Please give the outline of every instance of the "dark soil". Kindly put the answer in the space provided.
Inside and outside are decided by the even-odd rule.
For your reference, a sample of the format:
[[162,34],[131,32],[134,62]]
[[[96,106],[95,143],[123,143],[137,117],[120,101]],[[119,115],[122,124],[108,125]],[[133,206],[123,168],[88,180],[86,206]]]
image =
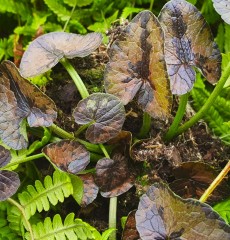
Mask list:
[[[134,145],[131,149],[132,156],[131,163],[135,173],[137,180],[134,187],[124,194],[118,197],[118,240],[121,236],[121,231],[120,217],[127,216],[130,211],[137,208],[139,196],[146,191],[149,185],[157,181],[163,181],[171,184],[175,179],[173,174],[173,170],[184,162],[195,161],[205,162],[220,171],[230,158],[230,147],[225,145],[217,138],[213,137],[205,122],[201,121],[185,133],[178,137],[168,144],[165,144],[162,139],[162,133],[166,131],[169,125],[155,120],[153,120],[152,127],[149,138]],[[46,94],[50,96],[55,102],[58,108],[58,116],[56,124],[68,131],[73,132],[79,127],[75,124],[71,112],[81,98],[80,97],[73,82],[61,65],[57,65],[54,69],[52,76],[53,80],[46,86]],[[106,50],[103,46],[99,51],[83,59],[76,59],[71,61],[84,81],[90,93],[99,92],[103,91],[103,73],[105,65],[108,60]],[[75,202],[71,200],[68,205],[70,211],[76,210],[76,215],[94,226],[101,231],[105,230],[108,226],[108,217],[109,199],[98,196],[96,200],[88,206],[84,208],[77,207]],[[126,110],[128,113],[123,129],[132,132],[134,138],[139,131],[142,121],[142,112],[134,101],[126,106]],[[185,118],[188,119],[194,113],[190,109],[187,113]],[[177,108],[175,103],[173,115]]]

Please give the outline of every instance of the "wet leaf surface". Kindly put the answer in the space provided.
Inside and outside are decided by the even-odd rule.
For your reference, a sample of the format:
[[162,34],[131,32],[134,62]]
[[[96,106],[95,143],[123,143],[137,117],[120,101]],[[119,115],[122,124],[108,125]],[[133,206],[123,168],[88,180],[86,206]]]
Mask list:
[[75,109],[74,108],[73,115],[76,123],[83,125],[84,124],[92,124],[88,128],[86,132],[86,139],[93,143],[102,143],[106,142],[117,135],[121,130],[122,127],[125,120],[125,110],[123,105],[118,98],[110,94],[100,93],[95,93],[84,99],[80,101]]
[[213,5],[216,11],[220,14],[222,19],[227,23],[230,24],[230,1],[228,0],[211,0],[213,1]]
[[128,166],[127,160],[122,156],[118,154],[113,157],[113,159],[105,158],[102,159],[97,162],[96,166],[95,183],[99,186],[101,194],[104,197],[113,197],[118,196],[124,193],[130,189],[133,185],[134,179]]
[[[180,167],[173,169],[173,175],[175,176],[176,180],[171,183],[170,187],[175,193],[184,198],[195,198],[199,199],[208,187],[213,181],[217,177],[218,173],[214,168],[207,164],[200,162],[187,162],[182,164]],[[209,203],[218,202],[229,196],[230,188],[226,181],[224,179],[222,182],[209,197],[208,200]]]
[[57,114],[55,105],[53,101],[35,86],[21,76],[17,69],[13,63],[9,61],[4,61],[0,66],[0,137],[5,144],[14,149],[18,150],[27,147],[27,143],[26,136],[23,135],[23,119],[27,118],[28,123],[30,127],[46,126],[50,126],[56,118]]
[[79,143],[75,141],[67,140],[62,140],[62,141],[54,143],[52,143],[43,148],[43,150],[42,150],[47,156],[53,164],[54,164],[60,169],[66,172],[73,173],[71,174],[76,174],[81,171],[84,170],[89,163],[90,161],[90,155],[89,153],[84,146]]
[[10,171],[5,170],[1,170],[0,173],[0,201],[3,201],[7,199],[13,195],[16,192],[20,185],[20,180],[17,173]]
[[79,176],[83,182],[83,194],[81,202],[81,206],[84,207],[88,205],[93,202],[96,198],[98,194],[99,189],[97,185],[95,184],[94,179],[92,175],[93,174],[87,174],[83,175],[79,175]]
[[9,150],[0,145],[0,168],[4,167],[5,166],[10,162],[11,158],[11,154]]
[[201,14],[193,5],[183,0],[171,0],[163,7],[159,16],[159,20],[165,32],[165,58],[167,65],[168,73],[170,77],[170,84],[173,95],[174,94],[182,95],[188,92],[192,89],[195,79],[195,71],[193,67],[199,68],[206,79],[211,83],[217,82],[221,74],[221,54],[216,44],[213,40],[213,37],[210,28]]
[[142,11],[131,21],[124,31],[112,45],[109,51],[110,60],[106,67],[105,76],[105,88],[107,92],[115,95],[120,98],[125,105],[128,103],[137,95],[137,100],[140,107],[154,117],[165,118],[169,115],[171,107],[171,93],[169,89],[169,82],[166,68],[166,64],[164,60],[163,43],[164,36],[163,31],[156,17],[149,11]]
[[84,57],[88,55],[93,51],[98,48],[101,43],[102,39],[102,35],[99,33],[91,33],[84,35],[62,32],[51,32],[43,35],[37,38],[31,43],[21,59],[20,69],[22,76],[26,77],[30,77],[41,74],[47,71],[56,65],[62,58],[66,58],[71,59],[75,57]]
[[136,213],[136,219],[137,229],[142,240],[146,240],[159,239],[164,240],[168,239],[199,240],[214,240],[218,239],[229,240],[230,232],[230,226],[225,223],[215,211],[208,205],[192,199],[184,200],[177,196],[164,184],[156,183],[150,187],[146,194],[141,197],[137,212]]
[[139,234],[136,228],[136,223],[135,216],[136,210],[133,211],[128,214],[128,215],[125,225],[122,235],[122,240],[139,240],[140,238]]

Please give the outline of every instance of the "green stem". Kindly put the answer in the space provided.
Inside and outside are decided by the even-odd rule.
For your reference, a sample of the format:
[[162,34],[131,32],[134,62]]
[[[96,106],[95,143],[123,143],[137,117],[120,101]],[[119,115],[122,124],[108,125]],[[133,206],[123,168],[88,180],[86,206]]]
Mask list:
[[222,89],[230,74],[230,62],[229,62],[222,75],[216,86],[210,96],[206,102],[198,112],[188,121],[178,128],[173,137],[179,135],[184,132],[189,128],[199,121],[207,111],[213,104],[215,100],[220,93]]
[[[112,197],[111,199],[110,197],[109,212],[109,228],[117,229],[116,228],[116,223],[117,207],[117,197]],[[112,232],[109,238],[111,240],[116,240],[116,231]]]
[[44,157],[44,154],[42,153],[38,153],[40,154],[37,154],[30,156],[22,158],[17,159],[17,160],[12,162],[1,168],[0,168],[1,170],[10,168],[10,167],[23,163],[34,160],[40,158]]
[[205,202],[207,199],[211,194],[224,178],[228,173],[230,170],[230,159],[224,168],[214,180],[208,188],[204,193],[199,200],[201,202]]
[[99,144],[99,146],[101,149],[106,158],[110,158],[110,157],[104,145],[103,144]]
[[31,225],[28,219],[27,219],[25,211],[23,207],[17,202],[11,198],[8,198],[7,201],[11,204],[18,208],[22,215],[24,219],[24,222],[30,234],[31,240],[34,240],[34,237]]
[[75,5],[72,9],[70,15],[63,28],[63,32],[65,32],[68,24],[73,14],[76,7],[76,3]]
[[58,136],[65,139],[74,139],[74,135],[73,134],[68,132],[54,124],[52,124],[49,128]]
[[147,137],[148,133],[150,132],[151,124],[151,116],[146,112],[144,112],[143,119],[142,127],[141,128],[138,136],[139,138],[143,138]]
[[170,141],[173,137],[178,129],[178,127],[181,122],[183,117],[186,110],[186,108],[188,100],[189,93],[186,93],[180,97],[179,106],[175,117],[172,124],[171,125],[168,131],[164,137],[164,138],[166,141]]
[[70,75],[76,86],[80,94],[83,99],[89,96],[88,90],[86,88],[82,80],[74,68],[69,61],[65,58],[64,57],[61,61],[60,59],[60,63],[62,63],[62,64]]
[[150,3],[150,5],[149,10],[152,11],[154,2],[154,0],[151,0]]

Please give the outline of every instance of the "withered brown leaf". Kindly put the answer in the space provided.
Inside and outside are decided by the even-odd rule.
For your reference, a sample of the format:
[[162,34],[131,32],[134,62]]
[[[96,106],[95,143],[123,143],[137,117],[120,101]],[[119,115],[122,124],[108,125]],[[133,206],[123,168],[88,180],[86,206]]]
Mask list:
[[42,151],[44,152],[53,164],[63,171],[68,172],[74,174],[76,174],[81,171],[84,170],[89,163],[90,161],[90,154],[83,145],[75,141],[69,140],[64,140],[54,143],[52,143],[44,147]]
[[105,74],[105,86],[106,92],[113,94],[120,98],[125,105],[128,103],[137,95],[137,99],[138,103],[143,110],[149,113],[152,117],[165,118],[169,115],[171,108],[171,93],[169,87],[169,83],[164,56],[164,36],[163,31],[156,17],[151,12],[146,10],[137,14],[125,29],[124,31],[112,45],[109,51],[110,60],[106,67]]
[[38,88],[28,81],[21,76],[18,70],[14,64],[9,61],[3,61],[0,66],[0,137],[5,144],[12,148],[17,150],[27,147],[27,141],[24,135],[23,135],[21,126],[23,119],[27,118],[28,123],[30,127],[46,126],[50,126],[56,118],[57,114],[56,111],[56,107],[53,101]]
[[183,0],[171,0],[163,7],[159,16],[159,20],[165,33],[165,59],[167,64],[167,68],[170,79],[171,90],[173,94],[183,95],[192,89],[195,79],[195,71],[193,67],[200,69],[205,78],[211,83],[217,82],[221,74],[221,54],[213,38],[210,28],[204,18],[195,6]]

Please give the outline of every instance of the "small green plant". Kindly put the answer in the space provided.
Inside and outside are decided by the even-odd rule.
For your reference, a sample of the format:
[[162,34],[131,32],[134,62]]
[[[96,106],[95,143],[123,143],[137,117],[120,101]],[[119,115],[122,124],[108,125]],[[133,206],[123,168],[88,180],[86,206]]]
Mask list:
[[[142,127],[136,137],[140,139],[148,136],[152,118],[166,121],[170,118],[173,98],[172,94],[181,96],[177,113],[169,129],[164,136],[165,141],[169,142],[175,137],[184,132],[207,114],[211,107],[219,102],[221,92],[230,74],[230,63],[226,66],[221,75],[221,54],[213,39],[210,29],[201,13],[191,4],[183,0],[171,0],[162,9],[158,19],[152,12],[145,10],[137,14],[112,44],[109,50],[109,61],[105,70],[104,83],[106,93],[95,93],[90,95],[84,83],[68,59],[87,56],[99,47],[102,41],[102,35],[96,32],[83,35],[64,32],[50,32],[35,39],[28,47],[22,58],[19,70],[11,61],[3,61],[0,67],[0,115],[0,135],[2,142],[0,150],[0,179],[3,185],[7,186],[0,194],[0,200],[4,201],[0,210],[0,219],[3,219],[0,228],[0,235],[14,237],[21,236],[26,239],[101,239],[116,240],[116,225],[117,197],[127,191],[133,186],[135,179],[128,162],[129,157],[119,141],[123,138],[131,143],[132,137],[123,136],[122,127],[125,121],[126,115],[124,106],[135,98],[140,108],[144,111]],[[202,223],[210,227],[210,232],[205,234],[206,239],[228,239],[230,230],[228,225],[209,206],[204,203],[214,189],[223,179],[230,169],[229,162],[199,200],[182,200],[163,184],[152,185],[146,195],[142,196],[135,216],[137,232],[142,239],[175,238],[183,237],[189,239],[195,230],[197,240],[206,230]],[[62,64],[73,80],[82,99],[73,110],[73,119],[80,126],[71,134],[53,123],[57,117],[57,110],[54,102],[38,88],[24,78],[44,73],[54,67],[58,62]],[[101,234],[96,229],[70,213],[63,217],[59,214],[42,219],[41,212],[53,210],[58,203],[71,195],[81,207],[88,204],[96,198],[99,191],[103,197],[110,198],[109,229]],[[20,185],[18,174],[12,171],[20,164],[43,157],[47,158],[55,170],[52,177],[47,175],[43,181],[37,180],[15,194]],[[189,95],[196,78],[194,67],[198,68],[206,79],[212,84],[218,82],[213,91],[207,95],[203,105],[192,118],[180,126],[186,107]],[[64,29],[71,25],[71,18],[76,8],[89,5],[93,1],[84,1],[81,6],[77,1],[63,1],[72,8],[71,13],[59,3],[46,0],[46,4],[65,24]],[[31,144],[28,132],[42,138]],[[135,8],[123,13],[126,17],[130,14],[140,10]],[[111,18],[102,24],[108,24],[117,17],[116,11]],[[100,24],[93,24],[89,29],[94,29]],[[193,213],[199,217],[191,217]],[[40,172],[35,167],[34,172]],[[187,222],[192,227],[188,229]],[[150,224],[153,227],[146,230]],[[40,153],[33,154],[39,149]],[[150,220],[145,216],[152,216]],[[172,213],[173,220],[169,219]],[[161,228],[156,229],[155,224]],[[114,140],[115,144],[109,142]]]

